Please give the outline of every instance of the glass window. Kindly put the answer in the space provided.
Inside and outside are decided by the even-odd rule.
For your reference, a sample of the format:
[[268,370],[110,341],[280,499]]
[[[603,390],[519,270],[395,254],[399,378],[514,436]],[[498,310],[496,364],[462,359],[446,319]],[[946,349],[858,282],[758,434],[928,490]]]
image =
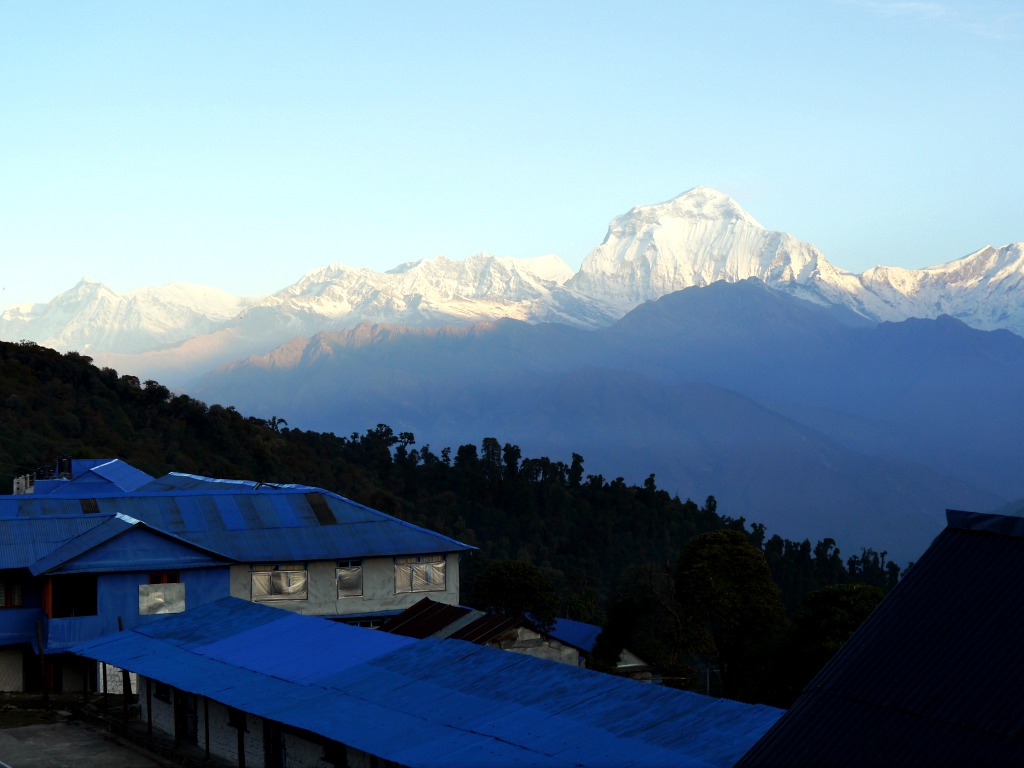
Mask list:
[[422,555],[395,558],[395,571],[396,593],[403,593],[427,591],[442,591],[446,589],[445,572],[446,561],[443,555]]
[[4,579],[0,578],[0,608],[14,608],[23,606],[22,592],[22,588],[20,580],[14,579]]
[[362,560],[339,560],[336,573],[337,579],[338,598],[358,596],[363,596],[362,565]]
[[185,611],[185,584],[173,582],[153,583],[139,586],[139,615],[178,613]]
[[252,567],[251,579],[252,601],[291,600],[307,600],[308,578],[307,570],[304,564],[282,564],[280,565],[256,565]]

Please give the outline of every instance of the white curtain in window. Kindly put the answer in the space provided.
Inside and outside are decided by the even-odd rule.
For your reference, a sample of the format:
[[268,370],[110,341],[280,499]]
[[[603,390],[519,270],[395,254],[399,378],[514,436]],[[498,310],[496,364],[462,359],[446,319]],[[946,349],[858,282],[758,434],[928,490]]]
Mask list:
[[338,593],[339,597],[352,596],[359,596],[363,594],[362,579],[362,566],[346,566],[337,568],[337,577]]
[[254,600],[293,599],[307,599],[307,571],[302,571],[265,571],[252,573],[252,594]]
[[443,591],[445,587],[445,563],[443,559],[435,562],[418,562],[396,563],[396,591],[400,593],[407,592],[434,591]]

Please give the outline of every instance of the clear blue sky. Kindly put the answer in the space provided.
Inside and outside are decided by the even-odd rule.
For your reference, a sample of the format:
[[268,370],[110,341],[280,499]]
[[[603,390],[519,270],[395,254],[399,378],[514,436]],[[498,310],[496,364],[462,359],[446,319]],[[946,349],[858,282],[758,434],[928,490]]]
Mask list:
[[239,294],[264,294],[283,288],[309,270],[334,262],[381,269],[439,254],[461,259],[480,250],[519,258],[555,252],[575,268],[605,234],[608,221],[634,205],[660,202],[701,184],[730,194],[761,223],[817,245],[835,265],[858,271],[877,264],[917,267],[952,260],[985,245],[1024,241],[1024,2],[912,2],[808,0],[804,2],[352,2],[37,2],[5,0],[0,5],[0,304],[49,300],[87,276],[120,291],[179,280],[215,285]]

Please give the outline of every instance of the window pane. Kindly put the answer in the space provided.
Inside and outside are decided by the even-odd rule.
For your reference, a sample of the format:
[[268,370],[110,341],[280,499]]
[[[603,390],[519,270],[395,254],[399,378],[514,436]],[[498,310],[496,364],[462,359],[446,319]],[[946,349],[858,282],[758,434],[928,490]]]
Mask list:
[[271,574],[274,577],[273,582],[273,588],[276,596],[293,599],[306,599],[307,595],[307,575],[306,571],[278,571]]
[[252,598],[255,601],[293,599],[307,599],[307,570],[259,570],[251,572]]
[[251,574],[252,590],[252,594],[253,600],[269,599],[272,594],[271,581],[272,572],[268,571],[260,571]]
[[359,596],[363,595],[362,580],[362,570],[361,566],[346,566],[337,569],[338,597]]
[[148,584],[139,586],[139,615],[178,613],[185,611],[185,585],[181,583],[169,583],[167,584]]
[[[414,558],[399,558],[395,565],[396,592],[401,593],[427,591],[445,591],[445,561],[438,556],[438,560],[431,562],[402,562],[416,559]],[[429,559],[434,560],[434,556]]]

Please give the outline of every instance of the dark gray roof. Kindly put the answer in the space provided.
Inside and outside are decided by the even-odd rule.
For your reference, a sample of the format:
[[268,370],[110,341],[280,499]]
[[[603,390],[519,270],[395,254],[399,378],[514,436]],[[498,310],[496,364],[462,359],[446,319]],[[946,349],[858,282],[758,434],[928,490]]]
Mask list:
[[1024,635],[1024,518],[951,511],[947,512],[948,526],[828,665],[812,681],[792,708],[736,765],[745,768],[760,766],[1024,766],[1024,665],[1021,661]]

